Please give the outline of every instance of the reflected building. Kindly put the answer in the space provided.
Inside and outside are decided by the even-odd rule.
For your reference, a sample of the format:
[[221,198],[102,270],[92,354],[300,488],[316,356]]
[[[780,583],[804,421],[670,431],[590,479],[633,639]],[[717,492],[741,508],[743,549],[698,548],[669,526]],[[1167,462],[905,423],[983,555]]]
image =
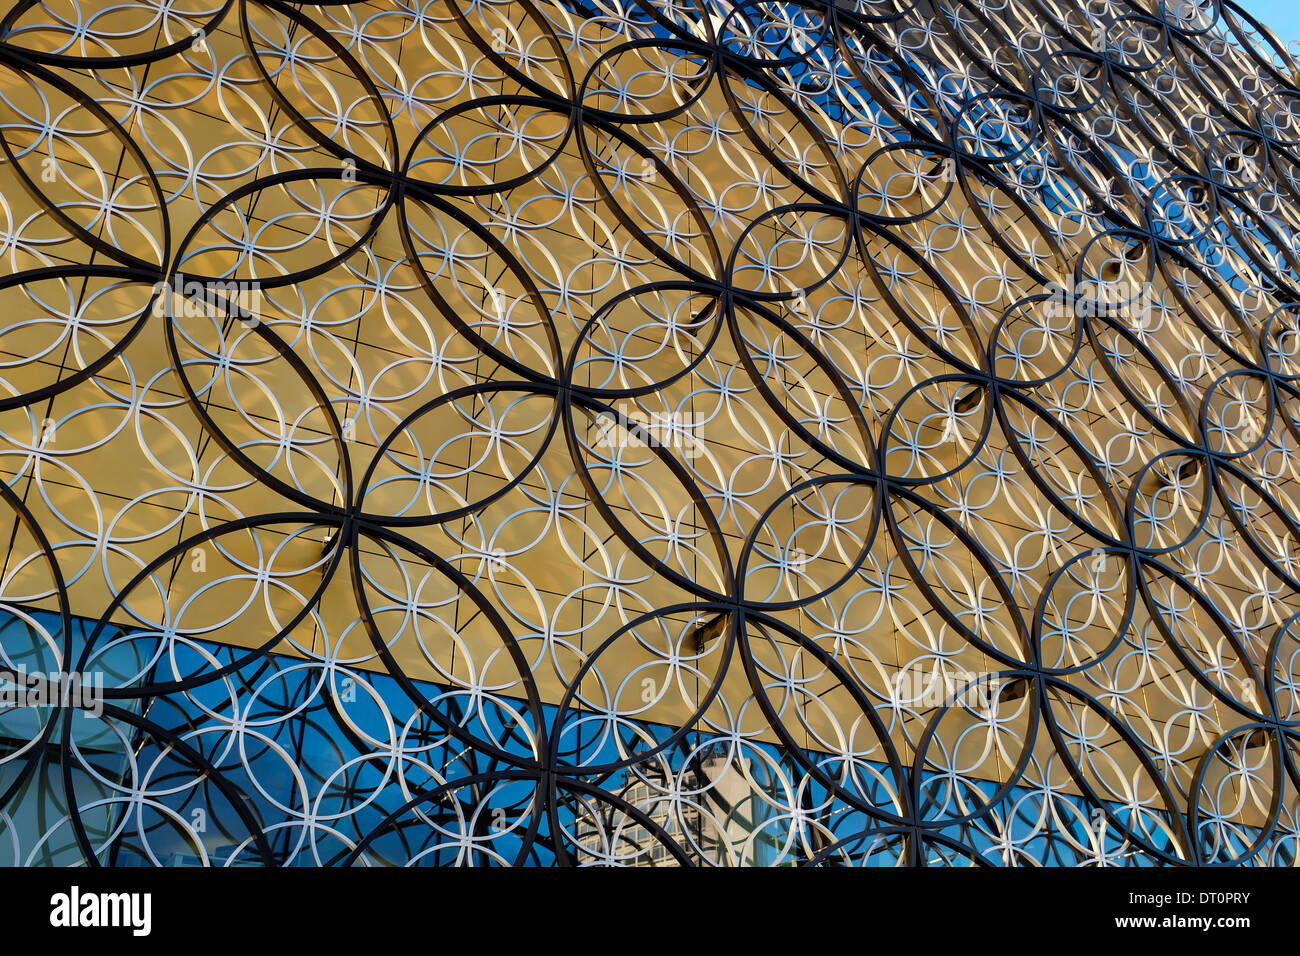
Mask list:
[[[620,806],[607,806],[603,811],[587,806],[577,814],[575,841],[589,865],[642,866],[710,865],[715,866],[762,866],[780,858],[790,835],[789,820],[766,825],[779,806],[750,775],[751,761],[746,758],[733,765],[727,745],[717,742],[692,755],[678,777],[669,779],[657,763],[623,773],[621,785],[610,790],[632,811]],[[681,858],[669,848],[678,848]]]

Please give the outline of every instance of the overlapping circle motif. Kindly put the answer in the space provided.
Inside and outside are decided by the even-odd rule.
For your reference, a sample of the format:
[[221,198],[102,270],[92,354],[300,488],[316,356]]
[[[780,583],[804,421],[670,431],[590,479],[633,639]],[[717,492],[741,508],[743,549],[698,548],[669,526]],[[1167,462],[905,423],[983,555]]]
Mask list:
[[0,480],[10,538],[1,586],[0,669],[103,679],[102,716],[58,704],[0,712],[0,862],[102,865],[1294,865],[1300,833],[1300,61],[1237,5],[1221,0],[429,0],[289,4],[278,0],[11,0],[0,19]]

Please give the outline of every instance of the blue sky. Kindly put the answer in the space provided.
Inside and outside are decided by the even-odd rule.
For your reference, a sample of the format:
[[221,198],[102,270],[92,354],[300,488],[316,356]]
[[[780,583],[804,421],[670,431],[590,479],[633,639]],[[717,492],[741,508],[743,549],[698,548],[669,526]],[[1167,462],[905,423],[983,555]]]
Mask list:
[[1300,39],[1300,11],[1297,7],[1296,0],[1237,0],[1239,5],[1270,28],[1284,44]]

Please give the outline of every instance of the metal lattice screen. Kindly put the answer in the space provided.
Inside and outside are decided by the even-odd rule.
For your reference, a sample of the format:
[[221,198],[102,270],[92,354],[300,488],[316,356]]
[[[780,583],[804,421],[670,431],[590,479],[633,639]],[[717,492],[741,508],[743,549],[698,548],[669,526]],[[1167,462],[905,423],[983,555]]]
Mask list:
[[[272,0],[10,2],[0,22],[0,489],[7,523],[0,661],[32,707],[0,709],[0,862],[182,865],[489,864],[939,865],[1285,863],[1296,860],[1300,307],[1298,62],[1236,5],[1216,2],[477,2],[288,4]],[[49,701],[68,676],[99,689],[90,708]]]

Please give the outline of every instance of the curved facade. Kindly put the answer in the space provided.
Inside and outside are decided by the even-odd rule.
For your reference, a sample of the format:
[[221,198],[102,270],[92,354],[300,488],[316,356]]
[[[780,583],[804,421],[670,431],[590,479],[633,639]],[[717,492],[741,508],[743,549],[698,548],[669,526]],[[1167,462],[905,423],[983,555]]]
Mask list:
[[915,0],[336,3],[19,1],[0,22],[0,496],[6,529],[0,624],[0,862],[10,865],[1292,865],[1297,861],[1300,704],[1300,66],[1235,4],[1213,0]]

